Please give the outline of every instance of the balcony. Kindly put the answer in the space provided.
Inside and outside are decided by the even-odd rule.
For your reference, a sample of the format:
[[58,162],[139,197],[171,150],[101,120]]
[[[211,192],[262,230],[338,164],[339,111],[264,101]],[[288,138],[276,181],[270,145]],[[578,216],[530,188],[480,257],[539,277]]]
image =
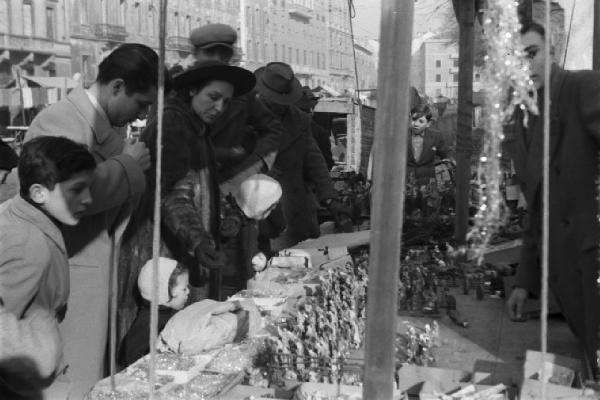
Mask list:
[[288,10],[289,15],[292,17],[303,20],[308,23],[312,17],[312,16],[309,9],[299,5],[295,4]]
[[169,50],[183,51],[192,53],[193,47],[188,37],[175,36],[171,36],[166,38],[166,48]]
[[0,48],[10,51],[19,51],[31,53],[35,53],[53,55],[64,57],[70,57],[71,48],[69,43],[53,41],[53,40],[45,38],[15,35],[4,33],[0,33]]
[[108,24],[95,24],[93,27],[93,31],[96,38],[116,42],[123,42],[127,39],[127,34],[126,30],[124,26]]

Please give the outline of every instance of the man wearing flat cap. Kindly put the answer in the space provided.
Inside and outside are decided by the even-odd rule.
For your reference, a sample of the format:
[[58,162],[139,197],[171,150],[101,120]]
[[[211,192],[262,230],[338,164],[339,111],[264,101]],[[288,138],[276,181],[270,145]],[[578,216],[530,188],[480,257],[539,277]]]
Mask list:
[[[237,197],[242,181],[257,173],[267,172],[272,168],[279,148],[282,131],[282,125],[257,97],[253,91],[243,96],[233,98],[225,112],[215,121],[210,130],[210,137],[215,150],[217,165],[217,177],[223,197],[229,194]],[[227,286],[245,287],[248,272],[251,268],[251,259],[258,247],[258,242],[247,238],[257,237],[256,223],[246,220],[237,237],[228,241],[223,247],[229,261],[223,273],[223,282]],[[213,60],[230,63],[234,53],[234,44],[237,39],[237,32],[231,27],[224,24],[207,24],[192,31],[190,39],[194,47],[194,55],[198,62]]]
[[[265,106],[256,98],[255,93],[251,92],[247,95],[236,98],[231,101],[227,110],[211,128],[211,136],[219,166],[218,173],[222,191],[226,194],[235,192],[244,179],[256,173],[270,170],[274,162],[279,145],[282,129],[281,124]],[[234,54],[234,44],[237,39],[237,32],[231,27],[224,24],[207,24],[192,31],[190,39],[194,47],[194,54],[197,61],[218,60],[229,64]]]

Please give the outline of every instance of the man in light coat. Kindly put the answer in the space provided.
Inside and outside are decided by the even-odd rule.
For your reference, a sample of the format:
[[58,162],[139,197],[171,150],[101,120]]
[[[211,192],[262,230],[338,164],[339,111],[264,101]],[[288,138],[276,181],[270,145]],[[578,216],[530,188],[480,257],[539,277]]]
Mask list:
[[66,316],[60,327],[65,345],[65,362],[69,367],[69,374],[73,382],[71,398],[80,399],[105,374],[104,364],[108,330],[109,282],[111,260],[118,248],[120,237],[127,221],[131,204],[142,195],[145,189],[144,171],[150,166],[149,151],[143,143],[129,144],[124,139],[124,126],[137,118],[144,118],[148,108],[155,100],[157,91],[158,57],[152,49],[140,44],[124,44],[116,49],[101,62],[96,82],[88,89],[81,87],[75,88],[68,97],[42,111],[32,122],[26,137],[26,141],[41,135],[65,136],[88,146],[97,162],[97,166],[91,188],[93,202],[79,225],[62,229],[69,257],[71,289]]

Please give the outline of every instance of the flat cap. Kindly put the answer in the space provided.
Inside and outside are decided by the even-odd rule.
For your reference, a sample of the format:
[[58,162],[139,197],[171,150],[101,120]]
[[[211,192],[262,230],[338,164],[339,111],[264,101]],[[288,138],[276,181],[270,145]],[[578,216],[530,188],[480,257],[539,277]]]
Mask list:
[[207,24],[193,30],[190,36],[191,43],[197,48],[208,48],[216,46],[224,46],[232,48],[237,39],[237,33],[231,26],[224,24]]

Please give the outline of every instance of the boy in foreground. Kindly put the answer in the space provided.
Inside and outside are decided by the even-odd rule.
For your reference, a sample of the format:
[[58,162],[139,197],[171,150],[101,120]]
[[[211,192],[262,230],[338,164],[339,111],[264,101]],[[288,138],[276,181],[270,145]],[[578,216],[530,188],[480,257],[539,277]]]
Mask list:
[[[5,310],[11,313],[18,319],[26,319],[32,313],[40,309],[49,313],[58,324],[62,321],[66,313],[69,294],[69,273],[68,258],[60,227],[64,225],[76,225],[92,200],[89,188],[96,162],[86,147],[63,137],[42,136],[32,140],[24,145],[18,164],[18,174],[20,182],[20,193],[0,206],[0,297],[3,301]],[[0,367],[0,379],[4,372]]]

